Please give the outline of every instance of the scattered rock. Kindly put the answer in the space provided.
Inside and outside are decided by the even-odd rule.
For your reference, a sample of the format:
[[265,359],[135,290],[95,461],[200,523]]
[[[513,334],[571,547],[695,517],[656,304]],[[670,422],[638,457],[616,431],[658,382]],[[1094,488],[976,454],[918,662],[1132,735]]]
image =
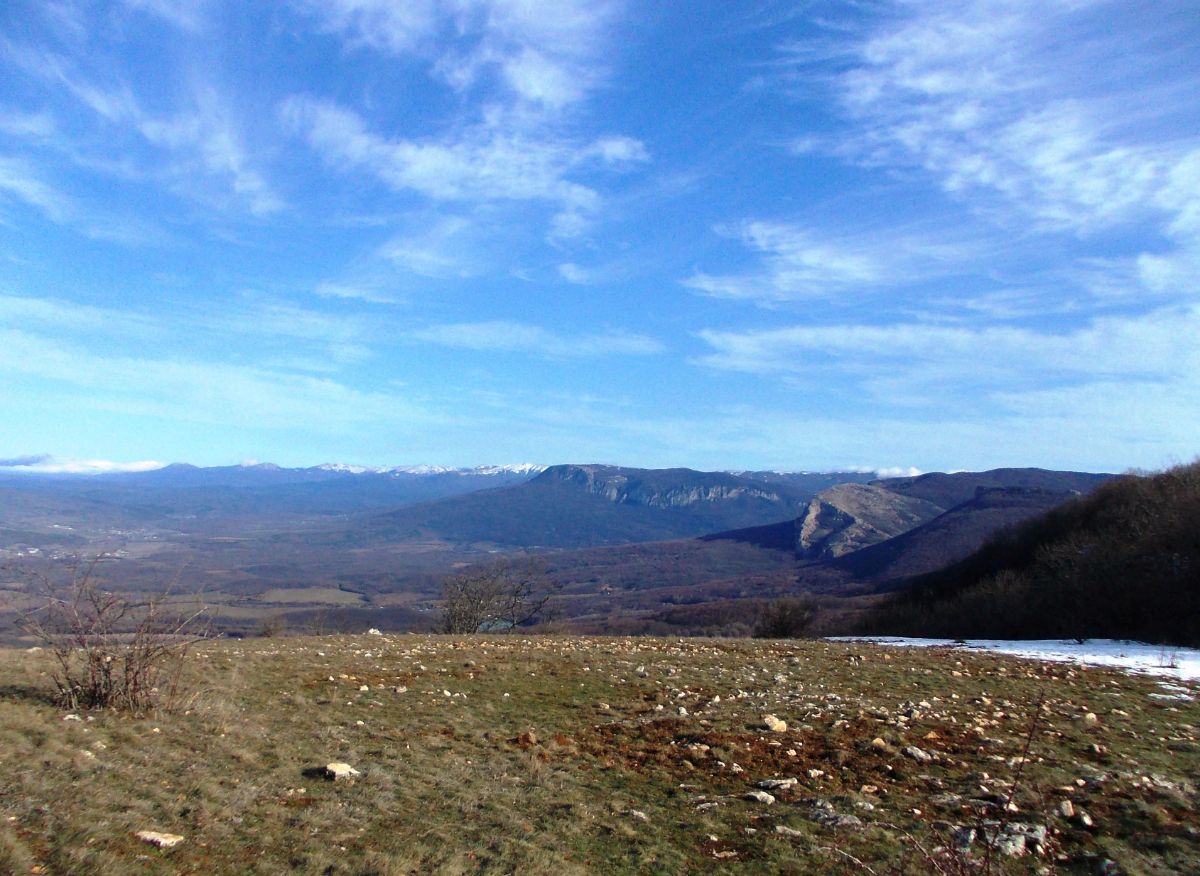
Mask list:
[[804,832],[782,825],[776,825],[775,830],[776,834],[787,837],[804,837]]
[[776,798],[771,794],[761,790],[753,790],[743,795],[744,799],[767,805],[775,804]]
[[367,632],[368,635],[377,636],[382,636],[382,632],[378,629],[374,628],[370,628]]
[[853,829],[858,830],[863,828],[864,824],[860,818],[851,814],[844,814],[817,808],[812,811],[811,819],[824,826],[836,829]]
[[328,778],[335,781],[351,779],[361,775],[360,771],[354,768],[350,764],[339,762],[330,762],[325,767],[325,773]]
[[763,716],[762,721],[763,726],[768,730],[772,732],[781,733],[786,732],[787,728],[787,723],[771,713]]
[[150,830],[137,831],[135,835],[141,841],[161,849],[169,849],[185,841],[183,836]]
[[1058,805],[1058,812],[1060,816],[1066,819],[1072,819],[1075,815],[1075,810],[1072,801],[1068,800],[1062,800]]
[[777,778],[773,779],[766,779],[757,783],[757,787],[766,790],[779,790],[792,788],[798,784],[798,780],[794,778]]
[[632,819],[643,822],[649,822],[649,816],[643,811],[632,809],[626,811],[626,812]]
[[910,746],[903,748],[903,754],[908,757],[921,763],[928,763],[933,760],[933,756],[927,752],[915,746]]

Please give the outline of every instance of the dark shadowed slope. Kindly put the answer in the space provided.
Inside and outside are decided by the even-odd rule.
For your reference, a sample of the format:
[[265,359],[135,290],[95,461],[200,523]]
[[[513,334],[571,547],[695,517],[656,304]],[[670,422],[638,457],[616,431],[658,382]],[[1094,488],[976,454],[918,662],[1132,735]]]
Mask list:
[[1044,512],[1070,499],[1073,494],[1039,489],[1013,488],[981,488],[976,496],[924,524],[891,539],[831,560],[829,565],[849,572],[856,580],[901,583],[907,579],[940,569],[969,555],[1002,529]]
[[1125,476],[1106,483],[1091,493],[1011,528],[957,564],[918,579],[910,591],[896,596],[877,611],[869,626],[870,631],[895,634],[1033,638],[1046,637],[1123,637],[1190,643],[1200,641],[1200,462],[1147,477]]

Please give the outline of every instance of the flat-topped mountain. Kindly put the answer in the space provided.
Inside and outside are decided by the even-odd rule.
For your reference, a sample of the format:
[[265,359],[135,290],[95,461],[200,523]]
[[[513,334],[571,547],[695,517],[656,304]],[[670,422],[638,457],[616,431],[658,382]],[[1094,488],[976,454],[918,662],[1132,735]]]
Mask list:
[[801,491],[785,484],[770,484],[723,472],[703,472],[686,469],[640,469],[601,465],[555,465],[523,484],[403,508],[374,517],[365,527],[373,541],[380,538],[401,541],[426,537],[457,543],[479,543],[522,548],[569,548],[693,537],[718,530],[757,525],[794,517],[805,498]]

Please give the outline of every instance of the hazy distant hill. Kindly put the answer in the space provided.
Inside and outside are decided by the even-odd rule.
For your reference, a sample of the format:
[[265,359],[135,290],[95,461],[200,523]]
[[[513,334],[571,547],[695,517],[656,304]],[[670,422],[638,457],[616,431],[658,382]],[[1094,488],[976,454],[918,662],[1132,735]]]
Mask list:
[[336,465],[301,468],[285,468],[269,464],[210,467],[175,464],[151,471],[94,475],[58,475],[0,474],[0,487],[10,492],[10,503],[0,509],[0,524],[7,513],[14,513],[19,503],[30,506],[51,502],[66,522],[83,524],[102,516],[105,523],[142,522],[148,519],[237,517],[306,514],[329,515],[388,508],[524,482],[542,470],[541,466],[497,466],[469,469],[370,469]]
[[564,548],[674,539],[794,517],[804,494],[784,484],[771,484],[721,472],[701,472],[688,469],[639,469],[600,465],[554,465],[526,483],[405,508],[377,516],[366,524],[369,537],[397,540],[433,538],[459,543],[483,543],[522,548]]
[[981,472],[931,473],[910,477],[881,479],[872,482],[893,492],[927,501],[947,510],[973,498],[979,489],[1012,488],[1039,490],[1062,493],[1087,493],[1114,476],[1105,474],[1050,470],[1035,468],[1001,468]]
[[873,631],[899,634],[992,637],[1125,637],[1196,644],[1200,640],[1200,464],[1195,463],[1148,477],[1122,476],[1085,495],[1000,533],[962,561],[916,580],[911,590],[892,599],[879,610],[868,627]]

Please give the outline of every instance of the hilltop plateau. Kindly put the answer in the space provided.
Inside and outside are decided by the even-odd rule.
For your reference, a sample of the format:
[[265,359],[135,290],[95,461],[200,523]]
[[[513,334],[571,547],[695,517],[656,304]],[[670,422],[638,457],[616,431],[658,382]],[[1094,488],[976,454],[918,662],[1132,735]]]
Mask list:
[[[773,873],[1036,873],[1194,873],[1200,869],[1196,776],[1200,774],[1200,708],[1194,683],[1168,685],[1120,672],[942,649],[895,649],[856,643],[495,636],[466,637],[368,635],[202,643],[187,657],[178,708],[135,717],[115,712],[65,713],[48,703],[48,654],[0,650],[0,750],[9,766],[0,782],[0,872],[97,874],[213,874],[478,872],[571,873],[713,872],[734,867]],[[161,850],[137,837],[142,830],[180,838]],[[334,782],[325,772],[331,762],[354,770]]]

